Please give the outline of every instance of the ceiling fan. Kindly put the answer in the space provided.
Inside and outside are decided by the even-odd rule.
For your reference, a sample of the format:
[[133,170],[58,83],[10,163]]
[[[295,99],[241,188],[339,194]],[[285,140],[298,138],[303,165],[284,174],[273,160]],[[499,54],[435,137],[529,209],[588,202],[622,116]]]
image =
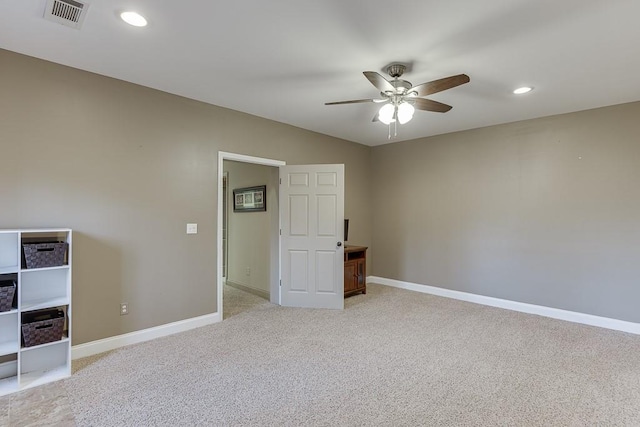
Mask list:
[[371,71],[364,71],[364,75],[380,92],[381,99],[364,99],[324,103],[327,105],[333,105],[371,102],[384,104],[372,121],[379,121],[387,125],[398,122],[403,125],[412,119],[415,109],[443,113],[449,111],[452,106],[428,99],[423,97],[455,87],[469,82],[470,78],[465,74],[461,74],[440,79],[414,86],[409,82],[400,78],[406,70],[406,65],[395,63],[387,66],[387,72],[393,79],[388,80],[378,73]]

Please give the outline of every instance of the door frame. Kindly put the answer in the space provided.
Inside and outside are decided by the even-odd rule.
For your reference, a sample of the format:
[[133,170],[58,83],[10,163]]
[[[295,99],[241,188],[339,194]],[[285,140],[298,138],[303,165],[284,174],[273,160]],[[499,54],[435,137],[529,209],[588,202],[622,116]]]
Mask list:
[[[229,211],[228,183],[228,173],[223,171],[223,189],[221,194],[223,198],[222,231],[221,229],[223,242],[222,246],[223,254],[223,261],[222,265],[223,271],[223,285],[226,281],[226,278],[228,274],[228,233]],[[225,217],[227,220],[226,225],[224,222]],[[224,185],[226,182],[226,192],[225,190]]]
[[[222,237],[223,193],[222,189],[223,185],[224,165],[225,160],[276,167],[284,166],[287,162],[279,160],[257,157],[235,153],[220,151],[218,153],[218,183],[217,200],[218,204],[217,215],[217,228],[216,232],[217,238],[217,308],[221,321],[223,318],[223,289],[224,285],[222,275],[223,252],[222,243]],[[277,248],[272,247],[271,264],[271,270],[270,299],[272,303],[280,304],[280,289],[279,285],[280,269],[280,243],[278,238]],[[278,236],[280,226],[279,222],[271,224],[272,230],[271,229],[272,236]],[[277,280],[275,277],[274,271],[277,271]],[[273,252],[274,250],[278,251],[274,256]]]

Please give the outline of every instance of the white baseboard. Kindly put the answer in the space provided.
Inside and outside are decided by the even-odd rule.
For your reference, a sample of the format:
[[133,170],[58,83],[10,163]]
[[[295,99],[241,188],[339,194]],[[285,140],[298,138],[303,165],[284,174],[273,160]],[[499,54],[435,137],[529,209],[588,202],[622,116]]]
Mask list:
[[143,342],[196,328],[220,322],[222,320],[219,313],[210,314],[179,321],[166,324],[142,330],[77,345],[72,347],[72,358],[73,360],[97,354],[125,346]]
[[374,283],[449,298],[495,307],[572,322],[626,332],[634,334],[640,335],[640,323],[637,323],[565,310],[490,297],[425,285],[383,278],[375,276],[367,276],[367,283]]

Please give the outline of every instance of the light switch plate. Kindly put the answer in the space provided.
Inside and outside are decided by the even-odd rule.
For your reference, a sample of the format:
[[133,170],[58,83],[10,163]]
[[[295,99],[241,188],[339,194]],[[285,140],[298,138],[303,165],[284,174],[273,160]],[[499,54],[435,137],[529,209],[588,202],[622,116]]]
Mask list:
[[197,234],[197,224],[195,223],[188,223],[187,225],[187,229],[186,233],[189,234]]

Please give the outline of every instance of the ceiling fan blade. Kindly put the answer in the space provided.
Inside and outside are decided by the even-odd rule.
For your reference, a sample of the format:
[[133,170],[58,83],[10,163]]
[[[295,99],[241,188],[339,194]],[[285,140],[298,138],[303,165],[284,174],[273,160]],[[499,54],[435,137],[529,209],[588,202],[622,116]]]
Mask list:
[[445,113],[453,108],[452,106],[435,101],[429,99],[419,98],[414,98],[414,106],[416,109],[428,111]]
[[452,88],[469,82],[470,78],[465,74],[460,74],[458,75],[452,76],[445,78],[428,82],[413,87],[407,92],[417,92],[417,96],[426,96]]
[[395,88],[392,84],[381,75],[379,73],[371,71],[362,72],[368,80],[378,89],[382,92],[386,92],[389,91],[394,92]]
[[378,100],[370,99],[360,99],[358,100],[341,101],[335,102],[329,102],[324,104],[326,105],[330,105],[349,104],[359,103],[374,102],[379,102]]

